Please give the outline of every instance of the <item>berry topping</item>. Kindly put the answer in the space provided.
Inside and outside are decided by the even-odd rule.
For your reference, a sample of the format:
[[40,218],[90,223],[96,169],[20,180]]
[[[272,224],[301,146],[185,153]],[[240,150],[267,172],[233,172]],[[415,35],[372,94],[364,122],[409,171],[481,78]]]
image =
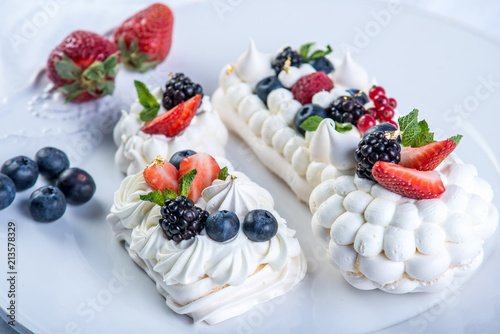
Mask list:
[[381,95],[385,95],[385,89],[380,86],[374,86],[370,89],[369,94],[369,98],[373,100],[374,100],[376,96]]
[[332,63],[325,57],[321,57],[312,60],[308,63],[316,69],[316,71],[320,71],[326,74],[330,74],[330,73],[334,72],[334,67]]
[[291,90],[294,96],[294,99],[298,101],[304,105],[312,102],[313,95],[321,91],[330,91],[334,85],[332,81],[325,73],[321,72],[315,72],[313,73],[302,77],[292,86]]
[[182,73],[177,73],[171,77],[171,78],[166,84],[165,92],[163,96],[162,104],[167,111],[171,109],[179,104],[188,100],[196,95],[200,95],[200,97],[203,97],[203,90],[200,84],[192,82],[190,78],[186,76]]
[[356,125],[360,117],[365,114],[365,110],[362,104],[358,101],[349,96],[342,96],[334,100],[326,110],[327,116],[340,123],[350,123]]
[[[384,132],[390,131],[394,131],[398,129],[395,125],[389,122],[384,122],[386,123],[381,123],[374,126],[365,131],[365,132],[362,139],[365,139],[368,135],[372,133],[381,131]],[[399,136],[398,138],[400,142],[401,141],[401,137]]]
[[377,109],[380,110],[381,107],[389,105],[388,104],[388,98],[384,95],[377,95],[374,99],[374,104]]
[[386,105],[384,105],[379,108],[377,112],[378,120],[382,122],[386,122],[392,120],[392,119],[394,116],[394,111],[390,106]]
[[66,101],[79,102],[86,102],[113,93],[115,85],[115,77],[119,68],[118,61],[117,51],[114,45],[106,37],[87,31],[75,31],[66,37],[50,54],[47,64],[47,75],[57,89],[66,97]]
[[180,104],[166,112],[158,116],[144,125],[141,130],[146,133],[151,134],[163,134],[168,137],[174,137],[188,127],[198,108],[201,102],[201,95],[196,95],[187,101]]
[[[214,180],[218,178],[220,170],[219,165],[213,157],[205,153],[198,153],[182,159],[179,168],[179,177],[183,176],[194,169],[198,170],[196,176],[192,182],[187,196],[196,202],[201,196],[202,191],[207,187],[211,185]],[[174,169],[176,168],[172,165]]]
[[36,183],[39,173],[39,171],[37,163],[31,159],[25,156],[17,156],[6,161],[1,168],[1,172],[10,178],[14,182],[17,191],[22,191],[27,189],[31,187]]
[[316,116],[323,118],[327,118],[326,110],[320,106],[316,104],[306,104],[300,108],[297,112],[294,117],[294,124],[297,131],[303,135],[305,134],[305,130],[301,126],[309,117]]
[[393,163],[379,161],[374,164],[372,172],[374,179],[380,184],[389,190],[400,195],[410,198],[417,199],[428,199],[437,197],[445,191],[445,188],[438,172],[434,171],[421,171],[414,169],[401,166]]
[[285,63],[288,59],[290,64],[289,66],[300,67],[301,64],[302,66],[303,61],[303,57],[298,53],[297,52],[292,50],[291,47],[285,47],[282,52],[280,52],[277,56],[272,62],[272,67],[275,71],[277,75],[278,74],[283,70]]
[[285,88],[276,76],[270,76],[263,79],[257,83],[256,88],[256,92],[260,99],[267,105],[267,98],[271,91],[281,88]]
[[278,223],[276,219],[270,212],[265,210],[260,209],[250,211],[245,217],[243,223],[243,231],[248,238],[253,241],[258,242],[262,242],[270,240],[277,232],[278,228]]
[[4,174],[0,174],[0,210],[4,210],[3,209],[8,207],[14,201],[16,193],[16,190],[14,182],[7,176]]
[[182,159],[196,154],[198,152],[192,151],[194,150],[186,149],[188,150],[179,151],[174,154],[170,159],[169,162],[173,165],[178,169],[179,169]]
[[73,167],[65,170],[60,174],[56,182],[56,186],[60,189],[65,196],[66,200],[69,204],[79,205],[88,202],[93,196],[96,190],[96,186],[92,177],[85,171],[81,169]]
[[145,169],[143,173],[144,178],[149,187],[157,191],[165,192],[165,189],[168,189],[177,192],[179,191],[179,181],[178,171],[176,167],[170,163],[165,161],[160,155],[152,163],[152,164]]
[[202,231],[209,215],[208,212],[196,206],[192,200],[183,196],[179,196],[174,199],[169,199],[165,201],[160,211],[162,218],[160,218],[159,223],[162,228],[163,229],[168,240],[173,240],[177,242],[193,238]]
[[376,108],[373,107],[371,108],[366,109],[365,113],[372,116],[373,118],[378,119],[378,112]]
[[364,115],[363,115],[359,118],[357,123],[356,126],[361,133],[363,133],[365,132],[372,127],[376,125],[376,121],[375,118],[370,115],[366,114]]
[[115,31],[113,37],[113,41],[121,53],[122,62],[131,69],[143,72],[155,67],[159,63],[163,61],[167,56],[170,50],[172,38],[173,21],[174,21],[173,15],[169,7],[163,4],[156,3],[137,13],[123,22]]
[[29,198],[29,212],[34,220],[40,222],[52,222],[62,217],[66,210],[66,200],[64,194],[59,188],[49,185],[34,191]]
[[400,159],[401,146],[394,140],[390,140],[385,137],[385,132],[381,131],[377,131],[367,135],[359,142],[358,147],[355,152],[355,157],[357,164],[356,172],[359,177],[374,180],[372,173],[372,168],[377,161],[390,162],[394,164],[399,163]]
[[353,98],[353,99],[358,101],[363,105],[369,102],[368,96],[362,91],[357,89],[348,89],[347,91]]
[[234,238],[237,234],[239,230],[240,224],[239,220],[236,214],[231,211],[224,210],[211,213],[208,217],[206,223],[206,231],[208,236],[213,240],[217,242],[225,242],[230,240]]
[[397,101],[393,98],[389,98],[388,100],[388,104],[391,108],[395,109],[397,106]]
[[411,168],[423,171],[428,171],[433,170],[457,147],[457,143],[450,139],[432,143],[416,148],[406,147],[402,148],[400,165],[409,168]]
[[68,158],[66,154],[62,151],[56,148],[50,147],[46,147],[41,149],[36,153],[35,160],[38,165],[39,171],[44,177],[50,180],[56,179],[65,169],[69,168],[70,163]]

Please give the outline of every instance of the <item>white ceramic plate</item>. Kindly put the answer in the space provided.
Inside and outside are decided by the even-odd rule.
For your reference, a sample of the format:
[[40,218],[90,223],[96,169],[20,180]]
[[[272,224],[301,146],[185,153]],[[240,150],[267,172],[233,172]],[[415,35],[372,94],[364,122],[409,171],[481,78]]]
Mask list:
[[[298,237],[309,261],[309,272],[298,288],[277,300],[258,306],[244,315],[212,327],[204,324],[193,325],[190,318],[177,315],[168,308],[152,282],[114,239],[105,218],[122,177],[113,165],[114,146],[110,134],[110,127],[103,124],[135,98],[132,83],[134,77],[153,86],[163,85],[170,71],[182,71],[203,84],[206,92],[211,93],[217,88],[219,70],[244,51],[251,35],[260,49],[271,52],[286,44],[297,45],[311,41],[332,45],[339,56],[343,52],[341,46],[351,45],[354,57],[399,101],[399,110],[405,112],[417,107],[442,138],[460,132],[466,136],[457,151],[465,161],[474,162],[482,176],[491,182],[496,194],[500,193],[499,169],[494,157],[500,154],[496,140],[500,118],[496,113],[500,103],[498,58],[500,46],[469,31],[406,7],[391,12],[387,4],[359,1],[284,1],[221,1],[176,7],[174,43],[170,56],[157,70],[143,75],[123,71],[119,74],[116,94],[98,104],[107,103],[112,114],[91,111],[92,122],[82,123],[90,113],[37,102],[28,110],[28,101],[38,94],[41,86],[31,86],[10,95],[0,107],[0,162],[19,154],[31,156],[44,145],[56,145],[68,151],[73,165],[86,169],[94,176],[98,189],[94,200],[80,207],[69,207],[63,218],[54,223],[42,224],[32,221],[26,209],[26,201],[33,189],[20,193],[12,206],[0,212],[0,267],[6,276],[7,221],[15,221],[17,231],[17,320],[29,330],[38,333],[245,333],[274,331],[279,333],[397,331],[420,332],[446,329],[491,331],[499,326],[500,290],[496,277],[500,274],[499,249],[493,247],[498,240],[498,233],[486,244],[487,254],[483,265],[465,285],[458,284],[443,293],[433,294],[390,295],[379,291],[359,291],[347,284],[336,269],[327,262],[325,253],[315,240],[309,228],[311,216],[306,206],[295,199],[284,183],[263,167],[246,146],[234,136],[230,138],[227,156],[256,182],[266,186],[275,198],[277,209],[298,232]],[[10,92],[28,83],[28,79],[44,62],[51,48],[71,31],[82,28],[102,32],[117,24],[132,13],[146,6],[143,1],[110,1],[108,12],[100,9],[102,1],[60,1],[58,11],[26,42],[0,54],[1,86]],[[34,5],[21,15],[9,17],[9,30],[0,38],[1,45],[10,45],[13,33],[21,33],[26,20],[33,20],[43,9]],[[8,304],[6,279],[0,281],[0,306],[4,313]],[[36,186],[44,185],[42,178]]]

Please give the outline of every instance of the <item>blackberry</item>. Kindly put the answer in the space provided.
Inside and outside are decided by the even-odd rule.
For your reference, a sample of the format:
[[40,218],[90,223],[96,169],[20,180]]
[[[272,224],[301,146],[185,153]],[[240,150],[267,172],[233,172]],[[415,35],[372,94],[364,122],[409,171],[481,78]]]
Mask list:
[[326,110],[328,117],[340,123],[350,123],[356,126],[358,120],[361,116],[365,114],[365,109],[361,103],[357,100],[349,96],[342,96],[334,100]]
[[201,233],[204,227],[209,214],[208,212],[194,205],[194,203],[191,199],[184,196],[179,196],[176,198],[165,201],[164,205],[161,209],[162,218],[160,218],[159,223],[165,232],[167,239],[179,242],[183,240],[188,240]]
[[290,66],[300,67],[301,64],[302,66],[303,61],[303,57],[298,53],[297,52],[292,50],[291,47],[287,47],[283,49],[283,50],[272,62],[272,66],[276,73],[277,74],[279,74],[283,69],[284,65],[288,58],[290,58],[291,64],[290,62]]
[[376,131],[366,136],[359,142],[358,147],[355,152],[355,158],[357,162],[357,167],[356,172],[359,177],[369,179],[375,181],[371,173],[373,165],[378,161],[382,161],[397,164],[400,162],[401,155],[401,147],[396,140],[389,140],[385,138],[385,131]]
[[186,76],[182,73],[177,73],[171,77],[171,78],[166,84],[166,88],[165,92],[163,96],[162,104],[166,110],[170,110],[177,105],[188,100],[192,97],[198,94],[203,98],[203,90],[200,84],[192,82],[190,78]]

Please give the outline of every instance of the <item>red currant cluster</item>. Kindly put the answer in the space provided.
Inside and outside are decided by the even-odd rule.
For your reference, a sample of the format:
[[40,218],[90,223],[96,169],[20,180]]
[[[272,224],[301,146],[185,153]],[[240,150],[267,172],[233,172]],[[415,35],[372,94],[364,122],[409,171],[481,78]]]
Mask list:
[[373,86],[369,92],[369,97],[374,103],[375,107],[369,108],[366,110],[366,114],[359,118],[357,125],[358,130],[363,133],[370,128],[375,125],[376,125],[377,121],[380,123],[388,122],[398,127],[397,123],[393,120],[394,114],[394,108],[396,108],[397,104],[396,100],[393,98],[387,98],[384,88],[380,86]]

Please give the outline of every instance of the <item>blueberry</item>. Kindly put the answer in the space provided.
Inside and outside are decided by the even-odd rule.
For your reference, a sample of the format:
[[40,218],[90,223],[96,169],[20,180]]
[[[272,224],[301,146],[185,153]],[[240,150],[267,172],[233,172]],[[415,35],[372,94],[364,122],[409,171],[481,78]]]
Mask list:
[[65,170],[59,176],[56,182],[56,185],[66,197],[67,203],[77,205],[85,203],[91,199],[96,190],[96,186],[92,177],[85,171],[81,169],[73,167]]
[[14,200],[16,194],[16,190],[14,182],[7,176],[4,174],[0,174],[0,210],[1,210],[9,206]]
[[169,162],[173,165],[178,169],[180,168],[180,164],[183,158],[191,156],[196,154],[197,152],[188,149],[188,150],[179,151],[174,154],[170,159]]
[[368,97],[364,92],[357,89],[348,89],[347,91],[352,97],[353,95],[353,99],[358,101],[363,105],[369,102],[369,98]]
[[277,232],[278,228],[278,223],[276,219],[269,211],[263,210],[253,210],[248,213],[245,217],[243,223],[243,231],[246,236],[251,240],[257,242],[262,242],[270,240]]
[[22,191],[27,189],[31,187],[36,183],[39,173],[38,164],[37,166],[36,162],[27,157],[23,156],[18,156],[13,158],[6,161],[1,168],[1,172],[11,178],[15,185],[17,191]]
[[206,221],[206,231],[208,236],[212,239],[217,242],[225,242],[234,238],[237,234],[239,230],[240,224],[239,220],[236,214],[231,211],[223,210],[211,213],[208,217]]
[[[370,128],[364,133],[363,138],[364,139],[370,134],[379,131],[384,131],[382,132],[389,131],[393,131],[397,130],[396,126],[395,126],[392,124],[385,122],[387,123],[381,123],[374,126]],[[396,140],[397,144],[401,142],[401,136],[398,136]]]
[[318,71],[325,72],[323,73],[328,74],[334,71],[334,67],[332,63],[325,57],[322,57],[311,60],[309,63],[312,66]]
[[45,177],[50,180],[56,179],[60,173],[69,167],[69,160],[66,154],[62,151],[56,148],[52,147],[46,147],[41,149],[36,153],[35,157],[35,161],[37,162],[40,173]]
[[34,220],[41,222],[52,222],[62,217],[66,209],[66,200],[64,195],[61,190],[56,187],[50,185],[39,188],[32,193],[29,199],[29,211]]
[[318,116],[322,118],[326,118],[327,117],[326,110],[320,106],[316,104],[307,104],[303,106],[297,111],[297,112],[294,118],[294,124],[298,132],[302,134],[303,135],[305,135],[305,130],[303,130],[300,126],[306,119],[312,116]]
[[270,76],[263,79],[257,83],[256,88],[256,92],[260,99],[267,105],[267,98],[270,92],[277,89],[281,88],[285,88],[284,87],[276,76]]

